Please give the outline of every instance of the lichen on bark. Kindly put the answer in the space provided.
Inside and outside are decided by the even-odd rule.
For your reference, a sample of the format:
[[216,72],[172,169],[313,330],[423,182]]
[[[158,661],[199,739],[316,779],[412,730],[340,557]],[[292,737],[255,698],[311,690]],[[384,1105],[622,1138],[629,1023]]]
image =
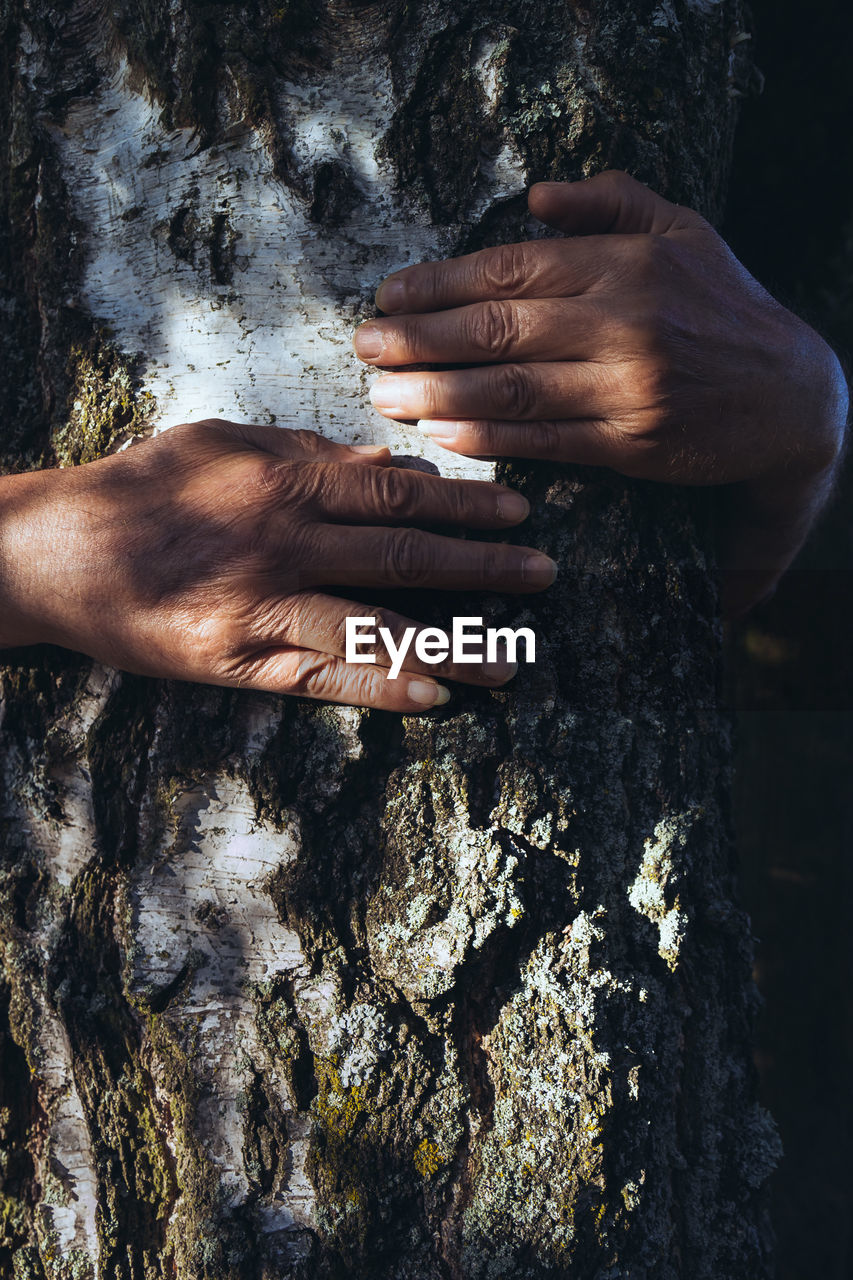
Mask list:
[[[704,498],[571,468],[509,465],[501,472],[532,499],[523,535],[559,560],[559,580],[544,598],[465,598],[465,612],[537,630],[537,664],[502,692],[457,691],[447,711],[412,721],[256,694],[123,677],[58,653],[13,655],[3,672],[3,936],[10,1103],[39,1124],[0,1121],[7,1154],[0,1219],[27,1275],[51,1274],[58,1241],[117,1277],[386,1277],[433,1280],[616,1274],[709,1280],[769,1274],[763,1184],[777,1152],[772,1126],[754,1104],[748,1050],[753,1001],[748,924],[736,905],[727,805],[728,730],[718,704],[719,640]],[[192,340],[209,364],[184,385],[225,398],[229,377],[281,387],[284,364],[295,378],[281,421],[326,426],[359,381],[345,339],[383,272],[407,256],[448,254],[527,232],[523,183],[621,166],[714,217],[721,205],[738,88],[746,74],[739,3],[505,3],[330,4],[175,6],[124,1],[109,15],[81,2],[64,18],[46,4],[6,20],[3,104],[15,144],[3,157],[9,302],[34,365],[11,364],[22,426],[3,441],[10,467],[48,459],[84,463],[143,427]],[[50,1168],[73,1157],[67,1203],[49,1203]],[[405,608],[444,620],[459,601],[423,597]]]
[[125,443],[142,433],[146,424],[146,407],[150,408],[150,396],[139,395],[134,370],[140,361],[128,356],[113,345],[106,335],[94,334],[86,344],[74,344],[69,353],[68,367],[69,387],[65,421],[54,429],[51,438],[52,453],[59,465],[66,466],[91,462],[112,452],[117,445]]

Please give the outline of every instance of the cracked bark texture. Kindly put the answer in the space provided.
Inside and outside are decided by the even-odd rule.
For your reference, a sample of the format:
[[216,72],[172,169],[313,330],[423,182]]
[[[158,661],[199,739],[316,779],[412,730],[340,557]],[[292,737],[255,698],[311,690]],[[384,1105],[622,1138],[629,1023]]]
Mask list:
[[[443,714],[407,721],[269,696],[132,678],[56,650],[4,654],[0,1031],[0,1269],[10,1277],[490,1279],[540,1277],[724,1280],[770,1275],[764,1183],[779,1153],[773,1125],[755,1104],[748,1043],[754,1006],[748,921],[736,905],[728,810],[729,733],[719,705],[719,636],[702,497],[568,467],[505,467],[534,503],[524,536],[560,560],[559,582],[540,600],[427,599],[409,607],[445,620],[454,611],[537,629],[539,661],[505,692],[459,692]],[[383,275],[404,263],[531,234],[523,193],[529,181],[621,167],[715,219],[720,213],[737,99],[752,77],[739,0],[319,3],[169,5],[166,0],[63,4],[6,2],[2,12],[2,456],[7,469],[85,462],[154,427],[214,414],[310,426],[343,440],[381,439],[447,473],[489,474],[371,416],[348,338]]]

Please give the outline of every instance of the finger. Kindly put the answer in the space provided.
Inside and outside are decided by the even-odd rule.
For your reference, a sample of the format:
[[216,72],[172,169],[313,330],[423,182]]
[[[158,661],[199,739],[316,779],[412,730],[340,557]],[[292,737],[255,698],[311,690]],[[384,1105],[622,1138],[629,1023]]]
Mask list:
[[573,183],[547,182],[535,184],[530,191],[528,201],[531,213],[546,224],[573,236],[649,233],[662,235],[672,230],[704,225],[704,220],[695,211],[671,203],[626,173],[619,171],[606,171],[587,180]]
[[[283,642],[300,648],[347,658],[347,619],[371,619],[370,623],[357,628],[351,623],[351,649],[365,659],[372,657],[375,665],[388,669],[402,660],[407,671],[471,684],[492,686],[504,683],[516,673],[518,663],[505,657],[490,663],[483,657],[481,661],[460,663],[452,661],[451,655],[439,661],[421,660],[419,650],[438,658],[440,645],[429,636],[435,630],[386,608],[346,600],[318,592],[291,594],[264,609],[258,636],[267,644],[281,646]],[[472,639],[465,643],[469,653],[477,650]]]
[[466,456],[480,458],[520,457],[607,467],[621,471],[629,467],[633,456],[630,449],[631,440],[607,422],[593,419],[572,419],[517,423],[502,421],[454,421],[444,420],[422,421],[418,424],[434,442],[445,448]]
[[433,311],[467,305],[491,299],[563,297],[582,294],[607,273],[612,249],[605,240],[580,244],[563,240],[544,240],[535,242],[499,246],[453,259],[418,264],[395,273],[382,282],[376,294],[376,306],[388,315]]
[[561,363],[507,364],[449,371],[387,374],[376,381],[370,389],[371,400],[375,408],[387,417],[402,420],[442,418],[516,420],[586,417],[604,418],[622,408],[618,372],[605,365],[579,361]]
[[389,366],[421,363],[462,364],[524,360],[551,361],[592,358],[613,341],[613,320],[602,321],[596,308],[587,299],[493,300],[445,311],[369,321],[356,331],[353,342],[357,355],[366,362]]
[[558,567],[550,558],[530,547],[520,547],[499,543],[483,543],[433,534],[418,528],[391,529],[338,526],[325,526],[319,533],[312,551],[309,585],[442,589],[466,591],[485,590],[527,593],[542,590],[552,584]]
[[445,704],[450,698],[449,689],[415,672],[403,672],[393,681],[384,668],[368,665],[356,666],[332,655],[299,648],[285,647],[264,651],[247,660],[239,674],[229,684],[330,702],[409,714],[419,714]]
[[316,488],[316,508],[327,518],[337,521],[365,523],[448,523],[482,529],[505,527],[517,524],[526,518],[531,507],[522,495],[502,485],[481,481],[451,479],[399,467],[389,466],[352,469],[330,468]]
[[304,429],[288,429],[266,424],[248,424],[211,420],[211,424],[225,430],[236,439],[287,460],[328,461],[382,465],[390,464],[392,454],[386,445],[350,445],[330,440],[316,432]]

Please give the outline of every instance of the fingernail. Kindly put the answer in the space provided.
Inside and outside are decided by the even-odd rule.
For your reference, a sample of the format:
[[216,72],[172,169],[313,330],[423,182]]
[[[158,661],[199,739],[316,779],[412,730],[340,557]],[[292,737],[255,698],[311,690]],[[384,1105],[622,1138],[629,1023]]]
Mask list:
[[543,554],[534,554],[525,558],[522,565],[522,581],[528,585],[545,587],[551,585],[557,576],[558,566],[553,560]]
[[372,360],[377,358],[381,355],[383,347],[383,337],[382,332],[376,325],[366,324],[356,330],[353,340],[354,347],[358,356],[365,360]]
[[445,705],[450,699],[450,692],[446,687],[433,682],[415,680],[408,683],[407,694],[410,700],[426,707]]
[[528,516],[530,511],[530,504],[524,496],[515,491],[499,493],[497,501],[497,514],[500,519],[515,522],[520,522]]
[[459,428],[458,422],[451,421],[431,420],[420,420],[418,424],[421,429],[431,437],[446,440],[452,440],[457,436]]
[[366,444],[362,445],[349,446],[351,452],[368,455],[373,455],[390,452],[388,446],[375,444]]
[[396,378],[381,378],[370,387],[370,398],[375,408],[403,413],[398,403],[400,398],[401,388]]
[[385,313],[391,313],[402,310],[404,305],[405,286],[401,280],[392,278],[382,282],[376,293],[375,298],[377,307]]

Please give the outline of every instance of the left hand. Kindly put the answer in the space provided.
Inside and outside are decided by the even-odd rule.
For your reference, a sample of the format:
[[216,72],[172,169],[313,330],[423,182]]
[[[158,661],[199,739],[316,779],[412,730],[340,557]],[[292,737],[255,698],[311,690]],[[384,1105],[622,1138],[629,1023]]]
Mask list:
[[625,174],[610,172],[580,183],[540,183],[529,192],[532,213],[570,236],[489,249],[450,261],[420,264],[391,275],[377,291],[377,306],[390,315],[361,325],[354,338],[357,354],[374,365],[470,364],[478,367],[385,374],[370,389],[374,406],[388,418],[416,419],[437,443],[468,456],[516,456],[610,467],[629,476],[679,484],[727,485],[719,547],[726,612],[739,614],[773,590],[828,494],[841,449],[847,406],[846,385],[836,357],[816,333],[776,301],[752,278],[705,219],[690,209],[671,204]]

